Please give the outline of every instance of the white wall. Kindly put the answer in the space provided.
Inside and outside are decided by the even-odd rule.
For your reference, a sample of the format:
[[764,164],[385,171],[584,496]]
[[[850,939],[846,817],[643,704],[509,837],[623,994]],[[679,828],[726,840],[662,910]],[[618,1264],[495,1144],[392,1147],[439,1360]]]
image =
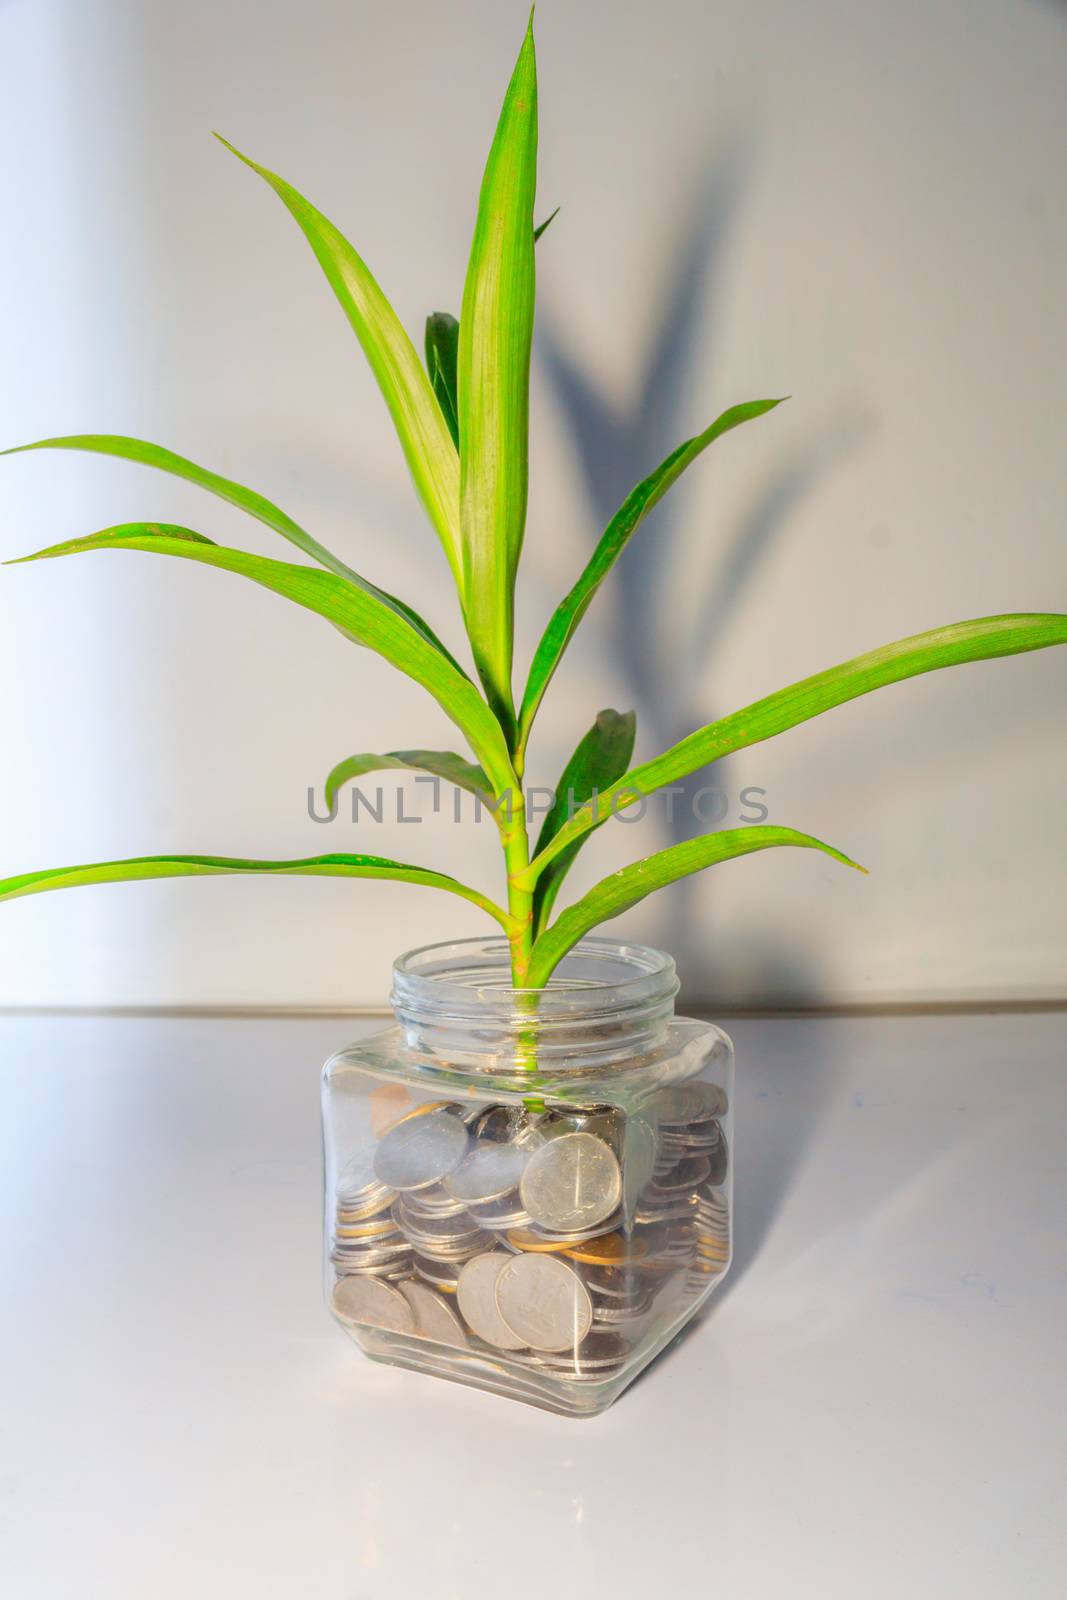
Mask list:
[[[524,564],[520,661],[589,549],[601,507],[728,402],[789,391],[791,404],[715,447],[598,601],[548,703],[531,776],[549,783],[599,706],[638,704],[643,756],[713,715],[868,647],[949,620],[1011,609],[1067,609],[1065,391],[1067,12],[1041,0],[817,0],[744,7],[712,0],[540,2],[543,209],[564,208],[541,250],[531,512]],[[446,568],[414,499],[375,388],[302,240],[272,195],[208,137],[214,126],[295,181],[353,236],[413,330],[430,307],[457,307],[481,165],[526,14],[522,3],[199,0],[0,0],[3,442],[75,430],[124,431],[157,439],[269,493],[376,581],[402,592],[455,640]],[[2,572],[4,735],[0,872],[167,849],[287,856],[348,847],[432,862],[493,888],[498,870],[488,826],[319,827],[306,818],[305,789],[349,750],[453,742],[434,703],[313,618],[231,577],[146,557],[109,555]],[[691,996],[763,1002],[1062,997],[1067,939],[1065,651],[958,669],[854,704],[729,763],[726,787],[763,786],[773,819],[817,832],[866,862],[869,880],[806,853],[776,852],[727,866],[615,926],[678,951]],[[395,951],[483,927],[473,908],[419,890],[322,881],[222,881],[108,888],[20,901],[0,910],[0,1003],[372,1003],[383,999]],[[139,516],[177,521],[266,554],[287,553],[263,528],[161,475],[85,457],[38,454],[0,462],[0,556]],[[575,874],[576,886],[667,840],[663,817],[602,830]],[[595,432],[593,483],[581,462]]]

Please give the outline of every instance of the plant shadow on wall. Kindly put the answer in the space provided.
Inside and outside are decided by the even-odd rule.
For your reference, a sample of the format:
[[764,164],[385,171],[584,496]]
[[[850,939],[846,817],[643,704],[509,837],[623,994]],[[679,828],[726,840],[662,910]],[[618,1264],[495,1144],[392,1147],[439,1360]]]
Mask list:
[[[651,748],[667,748],[717,713],[703,689],[714,667],[715,651],[747,593],[788,532],[791,516],[838,464],[858,448],[873,426],[872,414],[852,406],[820,438],[771,471],[764,484],[721,538],[693,525],[682,493],[666,497],[653,509],[644,535],[627,549],[614,574],[614,604],[602,607],[614,674],[637,709],[637,726]],[[661,308],[634,398],[620,409],[580,363],[549,309],[539,312],[535,344],[572,438],[593,515],[589,530],[591,544],[629,491],[635,474],[668,455],[692,423],[694,379],[716,359],[716,327],[712,303],[752,162],[751,148],[736,138],[699,173],[672,258],[665,264]],[[676,882],[662,895],[660,944],[674,951],[693,1004],[721,999],[708,939],[707,898],[714,886],[691,877]],[[770,922],[759,931],[758,949],[737,954],[736,932],[732,937],[733,959],[751,978],[751,989],[802,1006],[819,998],[819,974],[795,929],[778,935]],[[732,795],[727,756],[679,780],[675,805],[658,810],[673,845],[707,830],[694,801],[702,790]],[[689,586],[681,541],[695,538],[709,551],[704,588],[695,607],[685,596]],[[652,622],[668,614],[673,619],[667,642]]]
[[[874,424],[870,414],[852,408],[815,443],[776,469],[718,543],[711,542],[706,582],[687,637],[672,626],[668,650],[650,623],[655,616],[680,616],[672,601],[683,579],[678,539],[705,531],[687,528],[684,499],[667,496],[654,510],[643,540],[635,540],[614,572],[615,598],[606,635],[616,676],[637,709],[639,727],[654,748],[666,748],[717,713],[700,691],[713,669],[716,648],[746,594],[789,530],[791,516],[834,467],[858,448]],[[582,365],[549,311],[541,310],[535,345],[573,440],[592,511],[591,543],[625,497],[636,471],[665,457],[687,431],[695,376],[715,358],[714,294],[751,163],[750,153],[736,140],[699,175],[671,261],[666,265],[661,309],[634,398],[625,410],[614,404]],[[765,1094],[787,1097],[801,1108],[787,1139],[775,1141],[772,1161],[739,1162],[734,1281],[757,1256],[837,1095],[844,1071],[832,1052],[832,1030],[820,1030],[820,1048],[800,1059],[778,1052],[757,1066]],[[684,878],[663,895],[660,943],[674,950],[695,1003],[718,996],[713,952],[708,949],[707,883]],[[822,987],[810,944],[770,923],[759,930],[758,947],[741,953],[740,964],[757,988],[803,1005],[816,999]],[[660,812],[673,846],[703,830],[692,801],[701,789],[733,790],[722,774],[728,760],[703,767],[679,783],[678,804]]]

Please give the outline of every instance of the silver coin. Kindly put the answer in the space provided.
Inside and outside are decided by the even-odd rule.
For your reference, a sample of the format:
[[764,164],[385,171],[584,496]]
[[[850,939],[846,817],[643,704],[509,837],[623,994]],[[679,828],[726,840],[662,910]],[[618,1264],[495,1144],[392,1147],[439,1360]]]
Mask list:
[[501,1349],[515,1350],[525,1348],[525,1341],[516,1335],[504,1320],[497,1305],[496,1292],[500,1272],[514,1258],[504,1251],[491,1251],[473,1257],[463,1266],[458,1279],[457,1299],[463,1316],[472,1331],[487,1343]]
[[472,1131],[479,1141],[524,1144],[541,1117],[541,1113],[531,1113],[523,1106],[497,1104],[484,1106],[471,1125]]
[[401,1261],[373,1266],[369,1266],[341,1261],[334,1259],[334,1269],[338,1278],[358,1277],[392,1281],[405,1278],[410,1275],[410,1262],[406,1259]]
[[630,1300],[644,1293],[644,1281],[636,1267],[629,1265],[625,1267],[606,1267],[584,1266],[581,1275],[594,1300],[594,1307],[603,1299],[615,1300]]
[[466,1347],[468,1341],[461,1322],[453,1310],[440,1295],[423,1283],[409,1279],[400,1285],[402,1293],[414,1312],[416,1324],[416,1334],[434,1342],[460,1348]]
[[414,1215],[406,1205],[398,1203],[394,1215],[398,1225],[408,1239],[421,1245],[430,1245],[436,1248],[459,1248],[473,1239],[481,1230],[477,1222],[464,1211],[455,1216],[429,1221]]
[[469,1209],[471,1216],[476,1219],[480,1226],[495,1231],[503,1231],[527,1227],[531,1220],[516,1196],[485,1205],[476,1206],[472,1204]]
[[415,1316],[409,1303],[400,1291],[374,1277],[345,1276],[334,1287],[332,1296],[334,1309],[346,1321],[409,1334],[415,1332]]
[[480,1230],[458,1243],[452,1243],[447,1247],[422,1241],[413,1241],[413,1249],[426,1260],[456,1268],[472,1256],[493,1248],[495,1242],[492,1234]]
[[528,1159],[527,1153],[514,1145],[486,1140],[476,1145],[456,1168],[444,1179],[444,1187],[449,1194],[462,1203],[483,1204],[502,1200],[517,1187]]
[[726,1113],[728,1106],[727,1096],[722,1088],[712,1082],[691,1080],[679,1084],[671,1085],[657,1092],[651,1100],[651,1108],[661,1126],[682,1127],[716,1118]]
[[598,1222],[595,1226],[580,1230],[561,1232],[541,1226],[535,1227],[534,1232],[547,1243],[562,1245],[576,1245],[601,1237],[606,1233],[614,1231],[622,1221],[621,1210]]
[[667,1173],[657,1174],[649,1188],[649,1194],[655,1198],[657,1194],[675,1196],[677,1193],[693,1189],[708,1177],[711,1169],[710,1161],[706,1155],[693,1155],[685,1158]]
[[434,1185],[429,1188],[410,1193],[405,1196],[404,1204],[413,1215],[423,1217],[430,1221],[443,1217],[462,1215],[466,1203],[453,1197],[443,1185]]
[[376,1186],[379,1182],[374,1170],[374,1152],[372,1148],[360,1151],[348,1161],[339,1173],[336,1188],[338,1196],[344,1195],[360,1196],[367,1190]]
[[619,1205],[622,1185],[618,1161],[609,1146],[592,1134],[577,1131],[554,1138],[536,1150],[527,1165],[520,1184],[520,1194],[523,1205],[535,1223],[556,1233],[575,1233],[594,1227],[612,1215]]
[[594,1317],[593,1326],[594,1331],[603,1329],[618,1330],[632,1329],[645,1318],[652,1305],[652,1297],[648,1296],[644,1302],[633,1307],[617,1307],[605,1306],[597,1311]]
[[459,1164],[467,1150],[469,1134],[463,1122],[447,1111],[437,1111],[408,1119],[396,1125],[385,1134],[376,1151],[374,1169],[379,1180],[398,1191],[419,1190],[438,1183]]
[[549,1354],[539,1358],[543,1369],[572,1377],[605,1377],[622,1366],[630,1354],[631,1346],[615,1330],[593,1331],[579,1349],[561,1354]]
[[458,1284],[457,1270],[459,1264],[451,1263],[441,1263],[413,1252],[412,1263],[413,1269],[418,1276],[438,1289],[451,1293],[456,1291]]
[[554,1255],[529,1253],[512,1257],[500,1271],[496,1284],[496,1306],[505,1323],[522,1342],[540,1351],[557,1351],[574,1347],[584,1339],[592,1324],[592,1301],[579,1276]]
[[551,1107],[537,1120],[536,1129],[540,1142],[573,1132],[585,1132],[596,1135],[617,1150],[622,1131],[622,1114],[617,1108],[609,1105],[575,1106],[556,1105]]
[[627,1120],[623,1143],[623,1198],[622,1207],[625,1217],[630,1218],[640,1196],[652,1177],[656,1156],[656,1140],[655,1133],[650,1123],[640,1116],[632,1116]]

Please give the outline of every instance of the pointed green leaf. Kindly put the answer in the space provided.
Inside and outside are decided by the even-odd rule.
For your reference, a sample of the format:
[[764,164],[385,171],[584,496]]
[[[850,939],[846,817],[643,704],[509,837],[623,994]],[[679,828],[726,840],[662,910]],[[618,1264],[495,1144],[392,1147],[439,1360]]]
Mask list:
[[591,929],[622,913],[659,888],[719,862],[769,848],[787,846],[818,849],[845,865],[865,871],[846,855],[809,835],[789,828],[772,826],[753,826],[716,833],[680,843],[612,874],[561,914],[555,923],[535,941],[528,981],[531,988],[542,988],[563,956]]
[[904,639],[807,678],[691,734],[649,763],[636,767],[602,794],[598,801],[563,826],[542,854],[532,862],[526,878],[531,886],[549,861],[616,810],[718,759],[772,737],[852,699],[907,678],[954,665],[1030,651],[1067,643],[1067,615],[1038,613],[996,616],[958,623]]
[[515,577],[523,538],[527,503],[529,374],[534,308],[534,265],[533,214],[537,143],[537,87],[532,21],[509,85],[483,179],[462,304],[458,365],[461,454],[461,537],[465,618],[475,658],[492,704],[506,723],[513,718],[511,682]]
[[511,923],[507,913],[482,894],[450,876],[372,855],[330,854],[307,858],[277,861],[204,855],[150,856],[33,872],[0,879],[0,901],[54,890],[107,883],[232,874],[256,874],[330,876],[397,880],[448,891],[473,903],[493,917],[506,931]]
[[377,652],[428,690],[465,735],[499,793],[509,789],[514,780],[500,726],[471,681],[465,677],[405,619],[373,595],[329,573],[314,568],[289,564],[219,545],[170,524],[125,524],[42,550],[24,561],[109,549],[130,549],[191,559],[242,575],[326,618],[354,640]]
[[457,374],[459,327],[457,319],[447,313],[436,312],[427,317],[425,333],[426,364],[433,389],[452,438],[458,449],[459,443],[458,402],[458,378]]
[[323,546],[282,510],[265,497],[194,463],[166,448],[133,437],[110,435],[79,435],[50,438],[1,451],[0,456],[42,449],[69,449],[116,457],[164,471],[194,484],[249,513],[259,521],[280,534],[327,569],[381,600],[407,619],[426,639],[444,653],[458,670],[462,669],[426,622],[403,601],[370,583]]
[[539,225],[534,228],[534,242],[536,244],[547,230],[558,214],[561,208],[558,205],[547,218]]
[[326,779],[325,796],[327,806],[331,811],[338,792],[346,782],[372,772],[386,770],[429,773],[477,795],[486,805],[493,806],[494,800],[491,786],[482,768],[453,753],[422,750],[409,750],[378,754],[366,753],[348,757],[333,768]]
[[520,749],[524,745],[546,689],[571,639],[596,592],[639,525],[690,464],[719,437],[747,421],[762,416],[782,402],[780,398],[746,403],[728,409],[703,432],[682,444],[633,490],[607,527],[581,576],[553,614],[535,652],[520,712]]
[[218,134],[221,143],[270,185],[299,225],[316,256],[335,295],[362,346],[390,412],[419,496],[440,538],[458,585],[461,572],[459,541],[459,467],[456,449],[414,346],[369,269],[341,232],[285,180],[246,156]]
[[[619,779],[626,771],[633,752],[636,728],[635,712],[622,714],[607,708],[599,713],[591,729],[583,736],[564,770],[557,787],[554,804],[546,815],[537,842],[535,854],[540,854],[581,805]],[[553,859],[539,879],[534,894],[534,937],[542,931],[563,881],[584,841],[579,839]]]

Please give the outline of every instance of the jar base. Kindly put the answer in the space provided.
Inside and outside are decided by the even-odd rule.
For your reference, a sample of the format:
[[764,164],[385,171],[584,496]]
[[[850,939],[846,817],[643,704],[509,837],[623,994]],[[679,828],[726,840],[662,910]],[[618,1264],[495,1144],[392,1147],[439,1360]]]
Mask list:
[[635,1380],[682,1332],[690,1330],[725,1276],[725,1271],[702,1283],[673,1323],[635,1347],[623,1366],[604,1378],[554,1375],[541,1366],[536,1355],[508,1356],[485,1345],[459,1348],[382,1328],[338,1322],[364,1354],[375,1362],[439,1378],[509,1398],[566,1417],[590,1417],[604,1413]]

